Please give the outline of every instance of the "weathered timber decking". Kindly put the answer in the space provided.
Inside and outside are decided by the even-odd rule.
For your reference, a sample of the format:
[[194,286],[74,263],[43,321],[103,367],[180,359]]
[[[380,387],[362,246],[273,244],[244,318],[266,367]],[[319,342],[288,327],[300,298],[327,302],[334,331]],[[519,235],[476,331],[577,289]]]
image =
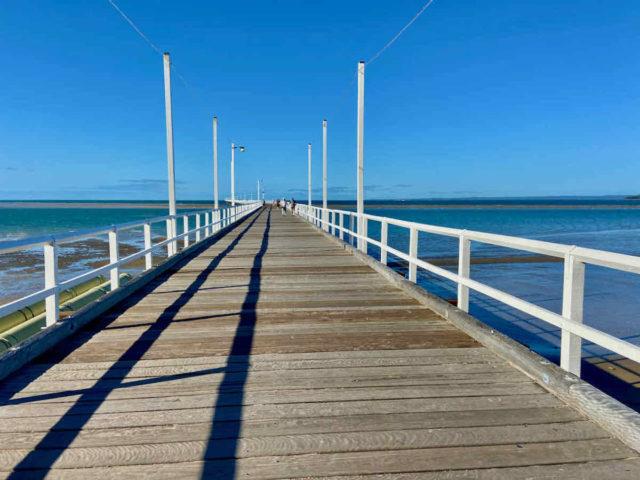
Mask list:
[[8,378],[0,386],[0,473],[16,478],[252,478],[335,477],[403,479],[640,478],[638,454],[565,405],[514,368],[414,300],[301,220],[267,209],[249,217],[235,229],[44,356]]

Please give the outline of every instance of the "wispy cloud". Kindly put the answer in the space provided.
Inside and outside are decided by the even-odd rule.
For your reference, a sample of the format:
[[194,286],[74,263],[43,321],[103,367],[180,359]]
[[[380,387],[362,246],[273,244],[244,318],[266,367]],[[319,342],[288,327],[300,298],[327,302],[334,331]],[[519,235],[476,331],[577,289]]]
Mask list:
[[[414,185],[406,184],[394,184],[388,185],[372,184],[370,185],[365,185],[364,188],[365,192],[374,193],[390,193],[414,187]],[[356,188],[348,186],[331,186],[327,188],[327,193],[332,196],[335,195],[356,195]],[[290,194],[307,194],[308,190],[301,188],[292,188],[287,191]],[[317,187],[312,189],[312,195],[317,195],[322,193],[322,188]]]
[[[142,178],[140,179],[130,179],[122,180],[116,184],[104,185],[100,185],[95,187],[96,190],[130,191],[155,191],[166,188],[168,181],[163,179]],[[187,182],[177,180],[175,184],[179,185],[184,184]]]

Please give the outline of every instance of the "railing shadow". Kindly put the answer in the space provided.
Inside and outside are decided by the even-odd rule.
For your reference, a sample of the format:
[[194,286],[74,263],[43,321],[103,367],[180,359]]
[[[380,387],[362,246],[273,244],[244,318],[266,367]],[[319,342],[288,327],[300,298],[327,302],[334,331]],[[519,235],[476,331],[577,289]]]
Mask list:
[[[201,478],[232,479],[236,476],[236,457],[242,423],[244,389],[249,372],[254,333],[257,319],[255,308],[257,301],[253,292],[259,292],[261,285],[261,274],[262,260],[268,248],[271,210],[269,211],[260,249],[254,259],[250,274],[249,288],[241,309],[242,312],[230,350],[227,364],[228,368],[232,359],[236,367],[242,364],[246,367],[242,374],[231,375],[228,370],[224,373],[223,379],[219,386],[209,440],[204,455],[205,462],[202,471]],[[230,405],[224,401],[223,391],[232,386],[240,393],[236,404]],[[214,459],[228,459],[224,462],[217,462],[205,461]],[[215,439],[225,438],[220,442]]]
[[[122,385],[127,374],[153,345],[187,301],[192,298],[223,258],[229,254],[262,214],[262,209],[224,250],[214,258],[198,275],[188,288],[170,305],[166,308],[154,325],[145,331],[101,377],[93,386],[82,394],[65,414],[61,416],[34,448],[16,466],[8,478],[13,479],[24,478],[25,470],[29,470],[29,478],[41,479],[46,477],[54,464],[66,448],[70,446],[82,429],[104,402],[111,392]],[[183,265],[193,258],[190,256],[181,261],[175,268]],[[52,444],[58,445],[56,449],[49,449]],[[116,372],[118,378],[114,380]]]
[[[476,292],[471,292],[470,314],[476,318],[556,364],[560,364],[560,349],[561,329],[553,326],[495,300]],[[626,381],[606,370],[606,366],[614,366],[620,371],[624,371],[632,378],[637,378],[640,372],[634,369],[626,367],[622,364],[608,360],[602,348],[584,340],[582,346],[581,378],[631,408],[640,412],[640,389],[637,382]],[[428,291],[443,298],[455,298],[457,294],[455,287],[436,277],[424,275],[420,279],[419,284]],[[635,339],[638,335],[632,335],[621,338],[628,341]]]

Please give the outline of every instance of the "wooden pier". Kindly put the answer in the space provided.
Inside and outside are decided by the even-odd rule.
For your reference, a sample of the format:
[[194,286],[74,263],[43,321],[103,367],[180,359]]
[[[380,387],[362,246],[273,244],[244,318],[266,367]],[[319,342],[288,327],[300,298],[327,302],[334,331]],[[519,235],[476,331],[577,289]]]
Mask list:
[[152,283],[0,384],[0,474],[10,478],[102,479],[107,478],[287,478],[312,477],[422,479],[518,479],[523,478],[640,479],[639,454],[553,396],[531,379],[396,287],[306,222],[267,208],[248,217],[233,229]]

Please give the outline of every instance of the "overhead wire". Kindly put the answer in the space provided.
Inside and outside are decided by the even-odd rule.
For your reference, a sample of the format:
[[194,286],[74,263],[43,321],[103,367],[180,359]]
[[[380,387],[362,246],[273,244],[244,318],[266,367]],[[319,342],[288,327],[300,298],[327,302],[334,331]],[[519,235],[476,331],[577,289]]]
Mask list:
[[[436,0],[428,0],[427,2],[407,24],[388,42],[365,63],[365,66],[368,66],[376,60],[394,43],[401,37],[404,33],[427,9]],[[351,80],[340,96],[336,106],[328,117],[330,118],[338,112],[347,96],[357,77],[357,72],[351,76]]]
[[[161,56],[164,55],[163,51],[155,44],[151,40],[133,21],[113,0],[107,0],[122,17],[135,31],[153,50]],[[173,61],[170,61],[171,68],[197,103],[200,105],[205,103],[203,99],[185,78],[178,69]],[[227,135],[223,133],[224,140],[231,145],[231,141]],[[222,149],[222,155],[225,156],[225,149]],[[211,112],[207,111],[208,116]]]
[[[151,40],[133,21],[113,0],[107,0],[113,7],[123,18],[153,50],[160,55],[163,56],[162,50],[154,44]],[[171,70],[172,69],[189,92],[198,102],[204,103],[203,99],[200,96],[180,72],[173,61],[170,61]]]
[[162,56],[163,52],[139,29],[136,25],[122,10],[113,0],[107,0],[116,10],[130,25],[158,54]]
[[366,65],[370,65],[372,63],[378,58],[411,26],[426,10],[435,0],[429,0],[422,8],[402,29],[382,48],[370,59],[366,63]]

